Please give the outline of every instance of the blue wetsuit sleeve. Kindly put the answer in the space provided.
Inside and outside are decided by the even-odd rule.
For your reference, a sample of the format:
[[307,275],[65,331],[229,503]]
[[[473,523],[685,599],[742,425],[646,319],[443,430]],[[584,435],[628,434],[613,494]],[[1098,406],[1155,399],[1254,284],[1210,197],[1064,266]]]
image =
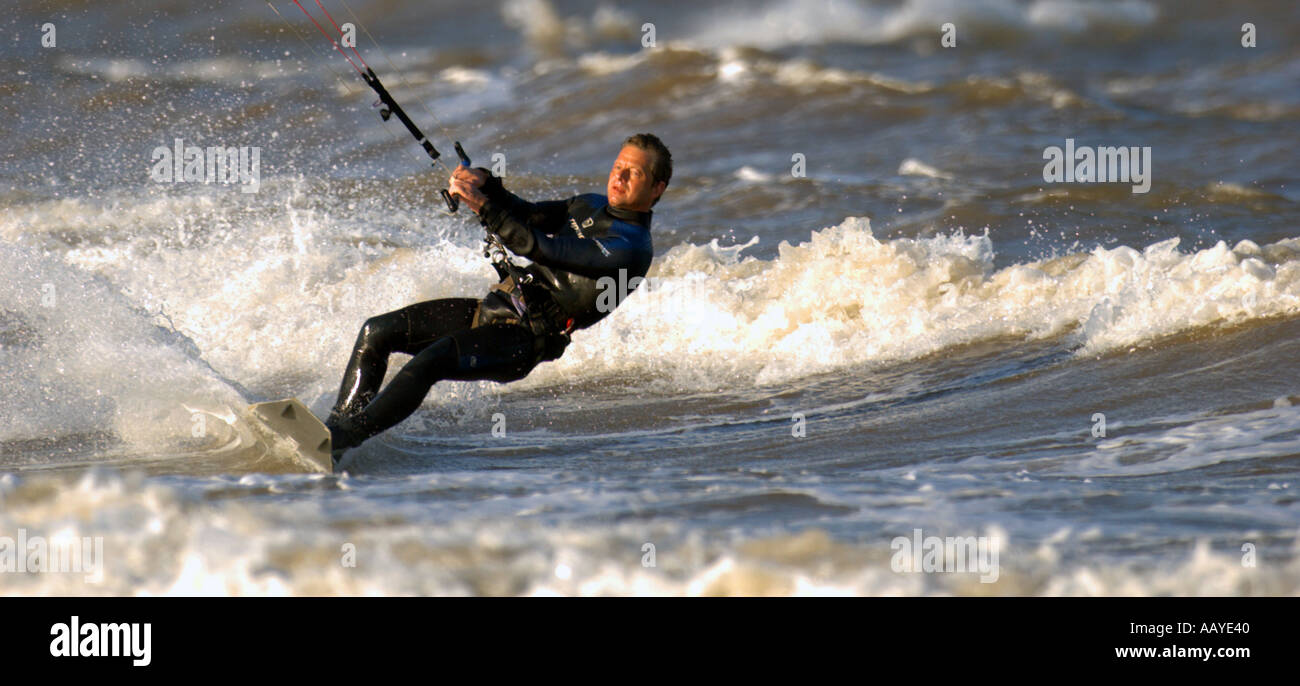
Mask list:
[[540,230],[547,234],[553,234],[562,228],[567,217],[567,201],[561,200],[532,203],[522,199],[504,188],[501,179],[488,172],[488,179],[481,189],[493,206],[502,210],[527,225]]
[[497,235],[510,250],[539,264],[593,278],[617,274],[620,268],[631,269],[644,257],[635,244],[625,236],[614,234],[601,237],[583,238],[573,235],[547,235],[532,225],[524,224],[490,200],[483,208],[482,216],[488,229]]

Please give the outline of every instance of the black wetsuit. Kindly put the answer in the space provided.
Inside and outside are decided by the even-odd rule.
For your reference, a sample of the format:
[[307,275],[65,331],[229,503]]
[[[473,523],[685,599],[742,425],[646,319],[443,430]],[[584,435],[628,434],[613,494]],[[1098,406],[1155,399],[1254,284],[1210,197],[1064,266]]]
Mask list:
[[[520,294],[508,274],[481,300],[465,298],[433,299],[368,319],[360,330],[329,422],[335,455],[401,422],[418,408],[434,383],[442,379],[508,382],[524,378],[539,362],[559,358],[567,344],[569,331],[589,327],[607,315],[628,294],[610,291],[635,287],[634,277],[645,277],[653,256],[649,229],[652,213],[615,209],[602,194],[587,194],[560,201],[528,203],[504,189],[499,179],[490,175],[482,190],[488,199],[480,214],[483,224],[513,252],[533,262],[520,270],[530,275]],[[387,357],[396,351],[413,356],[382,392],[378,392],[387,368]]]

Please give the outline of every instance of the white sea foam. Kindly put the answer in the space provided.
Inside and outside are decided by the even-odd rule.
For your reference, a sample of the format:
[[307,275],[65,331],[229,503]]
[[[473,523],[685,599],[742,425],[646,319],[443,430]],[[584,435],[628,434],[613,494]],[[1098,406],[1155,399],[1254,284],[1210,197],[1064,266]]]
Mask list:
[[934,167],[913,158],[906,158],[900,165],[897,173],[900,175],[922,176],[932,178],[949,179],[952,177]]
[[1261,459],[1300,452],[1300,407],[1292,407],[1285,397],[1273,407],[1247,412],[1222,415],[1179,417],[1147,422],[1148,426],[1124,431],[1121,436],[1099,441],[1095,448],[1078,459],[1064,464],[1053,472],[1085,477],[1100,476],[1132,476],[1169,473],[1200,468],[1231,461]]
[[563,16],[550,0],[507,0],[501,7],[502,19],[510,26],[520,31],[530,46],[540,51],[553,54],[561,52],[567,48],[588,46],[602,39],[628,41],[639,35],[637,31],[641,24],[634,15],[609,5],[600,5],[589,16],[579,15]]
[[1101,29],[1116,30],[1140,28],[1151,24],[1159,15],[1155,6],[1144,0],[1037,0],[1028,4],[1013,0],[907,0],[900,4],[872,4],[841,0],[775,0],[757,8],[748,7],[715,11],[695,23],[702,28],[689,39],[692,44],[709,47],[744,45],[771,48],[792,44],[816,44],[830,42],[885,43],[916,36],[929,36],[937,43],[940,24],[950,22],[958,27],[958,44],[973,35],[1044,30],[1075,34]]
[[191,342],[159,326],[155,319],[103,278],[69,266],[60,259],[32,249],[7,244],[0,247],[0,271],[9,278],[4,307],[10,333],[0,351],[0,413],[5,420],[0,428],[0,439],[34,439],[108,431],[132,441],[168,444],[191,435],[191,416],[181,403],[208,404],[238,403],[239,396],[221,377],[203,364]]
[[[1294,554],[1258,567],[1243,565],[1241,551],[1198,540],[1156,565],[1099,560],[1070,561],[1065,553],[1098,537],[1095,529],[1061,530],[1036,542],[1012,540],[995,526],[987,530],[1005,541],[997,582],[985,584],[973,573],[899,573],[892,570],[890,541],[843,543],[814,528],[795,534],[710,539],[670,523],[633,522],[603,526],[543,526],[524,517],[450,518],[434,528],[420,523],[418,510],[390,506],[383,525],[333,522],[325,501],[318,498],[250,499],[235,494],[308,487],[308,481],[254,475],[237,481],[210,481],[206,487],[224,496],[210,499],[200,495],[202,484],[182,488],[128,475],[93,471],[71,483],[43,478],[0,477],[0,535],[23,529],[31,535],[103,537],[103,579],[91,584],[80,574],[0,573],[0,593],[79,595],[632,595],[1287,595],[1297,593],[1300,557]],[[350,489],[326,491],[334,508],[349,508]],[[652,567],[645,552],[647,540],[657,543]],[[347,565],[347,545],[355,546],[354,566]]]
[[[1190,254],[1178,251],[1176,238],[1139,250],[1122,246],[1065,259],[993,268],[994,247],[990,236],[951,235],[920,239],[877,240],[865,218],[851,218],[796,245],[782,244],[776,260],[745,258],[713,246],[674,246],[655,262],[653,287],[633,296],[602,325],[578,335],[565,358],[537,370],[537,377],[553,382],[575,373],[620,373],[632,368],[667,375],[678,387],[706,389],[737,383],[770,383],[855,364],[914,359],[950,346],[1007,336],[1042,338],[1070,332],[1083,354],[1097,354],[1195,327],[1300,311],[1300,241],[1293,239],[1268,247],[1268,257],[1251,255],[1247,243],[1235,252],[1222,243]],[[609,356],[601,351],[636,346],[637,356]]]

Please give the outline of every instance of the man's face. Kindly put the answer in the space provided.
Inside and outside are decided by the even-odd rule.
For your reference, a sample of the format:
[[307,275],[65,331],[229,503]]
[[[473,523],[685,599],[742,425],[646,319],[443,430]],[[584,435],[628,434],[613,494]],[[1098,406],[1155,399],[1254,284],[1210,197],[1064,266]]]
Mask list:
[[627,144],[621,150],[612,167],[607,184],[607,195],[611,206],[626,210],[645,211],[650,209],[651,205],[663,192],[667,185],[662,182],[655,182],[651,173],[655,153]]

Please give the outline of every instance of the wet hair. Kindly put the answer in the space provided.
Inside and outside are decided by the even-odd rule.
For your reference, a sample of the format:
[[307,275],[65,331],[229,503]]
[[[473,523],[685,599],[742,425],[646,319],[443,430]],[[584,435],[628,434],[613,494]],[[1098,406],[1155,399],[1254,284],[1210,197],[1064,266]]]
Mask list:
[[653,151],[655,155],[655,160],[651,169],[651,173],[656,182],[662,181],[667,185],[672,177],[672,156],[666,145],[654,134],[646,133],[639,133],[629,137],[623,142],[623,146],[631,145],[644,150]]

